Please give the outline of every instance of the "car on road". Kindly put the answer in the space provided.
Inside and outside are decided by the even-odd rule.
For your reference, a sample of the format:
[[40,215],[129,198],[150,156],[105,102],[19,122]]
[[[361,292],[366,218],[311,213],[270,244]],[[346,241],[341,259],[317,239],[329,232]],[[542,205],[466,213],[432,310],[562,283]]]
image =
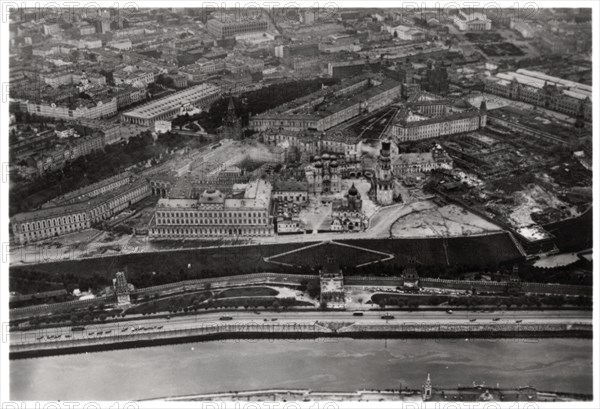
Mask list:
[[392,315],[386,314],[388,315],[385,315],[381,316],[381,319],[392,319],[396,318]]
[[279,319],[277,318],[271,318],[271,321],[276,321]]
[[451,310],[447,310],[446,313],[449,314],[453,314],[453,311]]
[[470,322],[475,322],[476,320],[477,319],[474,318],[470,319]]
[[493,318],[492,321],[498,321],[501,319],[499,318]]
[[258,315],[262,314],[259,312],[260,311],[254,310],[254,313]]
[[365,314],[362,312],[355,312],[354,311],[353,316],[362,316]]
[[522,323],[522,320],[520,319],[515,321],[517,322],[515,323]]
[[233,318],[229,316],[223,316],[218,319],[222,321],[232,320]]

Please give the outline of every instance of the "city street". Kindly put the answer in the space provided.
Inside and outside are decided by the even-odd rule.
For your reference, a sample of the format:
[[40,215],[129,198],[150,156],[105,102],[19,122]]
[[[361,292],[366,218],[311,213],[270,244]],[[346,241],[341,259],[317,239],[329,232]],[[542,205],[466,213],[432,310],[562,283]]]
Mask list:
[[[92,339],[131,336],[141,334],[163,333],[169,331],[197,328],[217,328],[221,325],[249,325],[306,326],[326,322],[337,322],[349,325],[353,323],[370,324],[385,322],[389,325],[399,325],[424,323],[435,324],[500,323],[511,323],[521,319],[523,323],[581,323],[592,324],[592,311],[515,311],[482,312],[472,311],[455,311],[450,314],[445,311],[364,311],[362,316],[356,316],[351,311],[333,311],[279,312],[267,311],[258,313],[247,311],[225,312],[213,312],[195,315],[179,316],[169,318],[143,319],[124,322],[86,325],[84,331],[72,331],[72,326],[13,332],[10,337],[10,345],[40,344],[61,341],[67,343],[72,340],[81,339]],[[221,321],[220,317],[231,317],[231,320]],[[395,317],[390,319],[382,319],[382,315]]]

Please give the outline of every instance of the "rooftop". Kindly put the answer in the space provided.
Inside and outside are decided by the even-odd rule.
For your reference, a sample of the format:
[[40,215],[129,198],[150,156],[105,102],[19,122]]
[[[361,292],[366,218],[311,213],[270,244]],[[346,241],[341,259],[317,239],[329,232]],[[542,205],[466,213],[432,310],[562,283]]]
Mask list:
[[144,181],[134,181],[104,194],[76,203],[52,207],[44,208],[38,210],[17,214],[12,218],[12,222],[15,223],[49,219],[49,218],[67,216],[76,213],[85,212],[91,208],[96,207],[103,203],[107,202],[118,196],[142,186],[147,183]]
[[545,85],[555,85],[561,88],[565,94],[578,99],[592,98],[591,86],[551,76],[534,71],[520,69],[515,72],[510,71],[510,72],[499,73],[490,79],[506,85],[515,80],[521,84],[540,89],[544,88]]
[[211,204],[220,205],[225,209],[238,209],[265,210],[269,208],[271,197],[272,187],[270,183],[262,179],[258,179],[250,182],[246,185],[243,197],[240,198],[228,197],[222,192],[212,187],[203,191],[198,199],[191,198],[180,195],[182,197],[172,197],[159,199],[158,207],[171,208],[197,208],[202,206]]
[[209,84],[201,84],[170,95],[166,97],[156,100],[127,112],[123,115],[134,116],[140,118],[150,119],[174,108],[190,103],[194,103],[203,98],[219,93],[219,89],[213,85]]

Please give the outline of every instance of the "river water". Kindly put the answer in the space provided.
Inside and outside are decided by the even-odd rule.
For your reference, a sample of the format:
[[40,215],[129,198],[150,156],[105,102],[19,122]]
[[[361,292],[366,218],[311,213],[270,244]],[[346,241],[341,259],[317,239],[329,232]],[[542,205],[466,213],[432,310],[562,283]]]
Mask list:
[[572,392],[592,394],[592,339],[487,340],[442,339],[434,340],[378,340],[320,339],[316,340],[229,340],[10,361],[10,380],[11,400],[132,400],[210,392],[256,389],[273,387],[302,388],[325,391],[353,391],[364,388],[381,389],[404,387],[419,388],[430,372],[434,386],[446,387],[471,385],[473,381],[501,387],[534,386],[539,390]]

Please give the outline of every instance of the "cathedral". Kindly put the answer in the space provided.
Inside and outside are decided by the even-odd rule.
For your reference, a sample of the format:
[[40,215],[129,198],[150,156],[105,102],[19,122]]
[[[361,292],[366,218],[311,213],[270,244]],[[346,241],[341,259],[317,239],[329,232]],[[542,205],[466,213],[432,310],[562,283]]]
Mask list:
[[379,205],[389,205],[393,203],[394,182],[392,174],[390,153],[391,147],[391,141],[387,140],[381,142],[381,149],[376,170],[375,181],[376,200]]
[[361,196],[354,184],[351,187],[341,200],[335,200],[332,205],[332,225],[331,229],[334,231],[355,232],[361,231],[365,229],[364,216],[362,210],[362,201]]
[[341,191],[342,185],[340,169],[335,155],[330,155],[326,153],[321,156],[315,156],[311,164],[305,168],[305,173],[308,184],[308,190],[309,194],[322,194],[337,193]]

